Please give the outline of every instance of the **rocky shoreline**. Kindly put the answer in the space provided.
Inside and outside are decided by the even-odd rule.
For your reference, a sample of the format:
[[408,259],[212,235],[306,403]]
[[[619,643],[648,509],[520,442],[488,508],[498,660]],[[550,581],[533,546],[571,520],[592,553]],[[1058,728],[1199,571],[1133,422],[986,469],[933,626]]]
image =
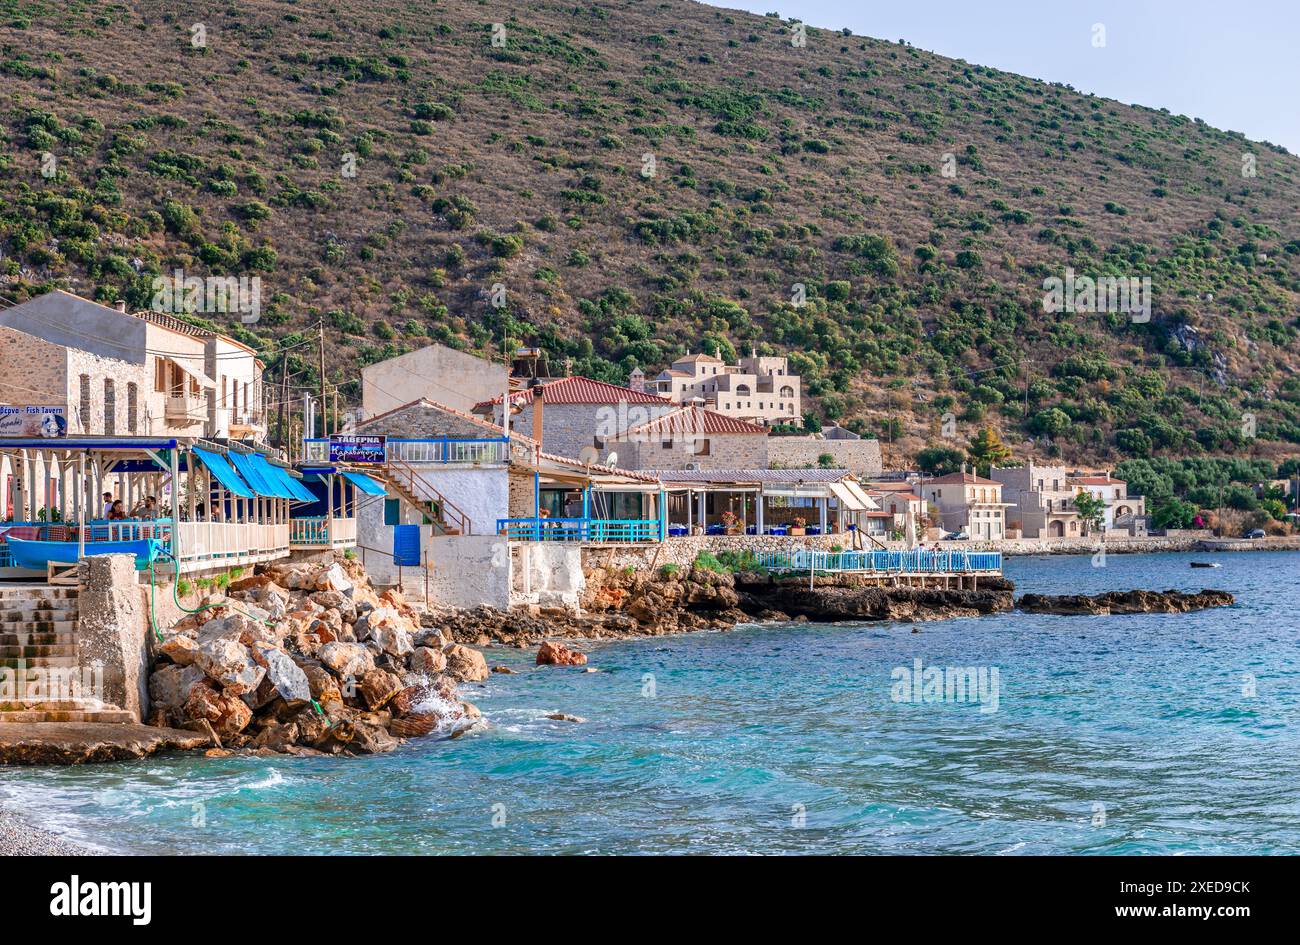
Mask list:
[[467,610],[434,610],[421,616],[422,624],[464,644],[531,647],[553,639],[614,639],[675,634],[701,630],[727,630],[741,623],[862,621],[931,621],[995,613],[1012,609],[1014,584],[1003,578],[984,578],[976,590],[880,586],[878,578],[855,575],[820,576],[812,589],[806,577],[782,577],[756,571],[724,572],[695,568],[687,571],[655,572],[597,569],[588,573],[581,613],[536,608],[501,611],[484,607]]
[[204,733],[210,746],[207,754],[219,756],[236,751],[259,754],[369,754],[391,751],[405,739],[438,733],[455,738],[482,717],[475,705],[460,699],[459,684],[487,679],[489,671],[482,653],[451,640],[438,629],[420,627],[417,614],[394,588],[376,594],[359,562],[341,557],[319,564],[276,563],[230,585],[225,599],[209,599],[201,612],[184,617],[155,647],[156,663],[148,683],[152,704],[147,724]]
[[1135,589],[1092,595],[1053,595],[1027,594],[1016,600],[1016,607],[1024,612],[1063,615],[1086,615],[1097,616],[1148,613],[1171,614],[1232,605],[1236,600],[1232,594],[1222,590],[1204,589],[1195,593],[1180,592],[1175,590],[1153,591]]

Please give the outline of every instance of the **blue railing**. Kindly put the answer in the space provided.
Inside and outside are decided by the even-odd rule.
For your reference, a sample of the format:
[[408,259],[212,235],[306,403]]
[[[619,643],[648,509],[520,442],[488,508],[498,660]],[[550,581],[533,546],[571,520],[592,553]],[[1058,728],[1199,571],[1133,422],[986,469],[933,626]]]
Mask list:
[[[150,538],[170,542],[172,529],[170,518],[154,519],[127,519],[117,520],[93,519],[84,526],[84,540],[89,546],[96,542],[141,540]],[[12,521],[0,523],[0,567],[14,567],[14,561],[4,537],[11,533],[16,538],[29,540],[59,542],[76,542],[80,540],[78,525],[72,523],[33,521]]]
[[[390,461],[397,461],[414,464],[497,464],[507,462],[509,457],[509,441],[505,438],[462,439],[458,438],[431,438],[427,439],[389,438],[386,442],[386,458]],[[305,462],[329,462],[329,439],[313,438],[305,441]]]
[[865,572],[909,574],[975,573],[1002,572],[1002,552],[930,551],[917,549],[909,551],[891,551],[885,550],[834,552],[819,551],[761,552],[757,554],[759,565],[767,570],[782,571]]
[[658,541],[661,536],[661,524],[659,520],[632,520],[573,518],[530,518],[497,519],[497,533],[516,541],[545,541],[611,543],[633,543]]

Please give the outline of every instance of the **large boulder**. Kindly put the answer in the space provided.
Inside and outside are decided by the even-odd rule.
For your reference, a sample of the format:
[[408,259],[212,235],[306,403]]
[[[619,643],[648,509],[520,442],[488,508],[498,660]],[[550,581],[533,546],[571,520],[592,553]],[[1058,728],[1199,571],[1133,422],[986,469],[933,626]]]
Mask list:
[[193,685],[204,679],[204,672],[195,666],[183,666],[169,663],[150,674],[148,686],[151,703],[171,707],[180,707],[186,703]]
[[321,647],[317,655],[321,663],[341,678],[349,676],[359,678],[374,667],[374,657],[366,647],[358,643],[332,642]]
[[197,640],[182,634],[176,634],[157,646],[159,653],[166,656],[174,663],[180,666],[188,666],[194,662],[199,646]]
[[541,643],[537,653],[536,665],[553,665],[570,666],[585,665],[588,657],[582,653],[569,649],[557,643],[549,641]]
[[489,670],[485,659],[480,652],[460,644],[452,644],[445,652],[447,664],[446,669],[447,674],[460,681],[475,682],[486,680],[489,675]]
[[222,687],[233,695],[241,695],[255,691],[265,674],[265,669],[257,664],[245,645],[236,640],[225,638],[213,638],[202,644],[196,654],[194,663],[210,677],[220,683]]
[[339,564],[335,563],[317,575],[314,582],[316,589],[334,591],[345,593],[353,589],[353,584]]
[[253,712],[240,698],[228,692],[219,691],[213,686],[204,681],[193,686],[183,710],[186,717],[192,720],[206,719],[219,736],[233,735],[242,731],[252,719]]
[[409,660],[409,665],[412,672],[422,675],[431,676],[445,671],[448,663],[447,657],[441,650],[426,646],[421,646],[414,649]]
[[253,651],[254,660],[265,669],[269,680],[279,697],[291,705],[308,701],[311,697],[310,683],[305,672],[284,651],[268,647],[260,647]]
[[320,664],[312,663],[301,667],[308,681],[310,696],[323,706],[332,703],[341,704],[343,700],[336,678]]
[[366,704],[370,709],[375,710],[382,708],[396,695],[403,690],[403,683],[397,675],[381,669],[373,669],[363,674],[358,687],[361,695]]
[[394,656],[400,657],[410,653],[413,649],[408,621],[392,608],[380,607],[369,614],[365,620],[369,633],[369,638],[378,644],[382,650]]

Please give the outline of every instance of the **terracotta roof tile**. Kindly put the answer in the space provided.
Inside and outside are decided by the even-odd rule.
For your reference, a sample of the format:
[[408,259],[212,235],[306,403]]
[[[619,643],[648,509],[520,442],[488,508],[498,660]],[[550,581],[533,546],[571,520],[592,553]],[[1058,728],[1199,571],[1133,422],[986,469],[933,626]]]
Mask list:
[[[610,384],[585,377],[575,376],[543,382],[543,399],[546,404],[584,404],[653,403],[662,404],[667,402],[663,397],[630,388]],[[532,387],[511,394],[511,404],[530,404],[533,399]],[[476,410],[499,404],[501,396],[490,400],[481,402],[475,405]]]

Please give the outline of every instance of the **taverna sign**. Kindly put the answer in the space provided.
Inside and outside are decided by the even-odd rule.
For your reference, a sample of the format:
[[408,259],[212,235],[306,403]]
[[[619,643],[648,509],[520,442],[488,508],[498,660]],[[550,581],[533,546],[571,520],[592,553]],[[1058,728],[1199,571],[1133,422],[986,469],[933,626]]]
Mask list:
[[65,408],[61,406],[26,406],[0,405],[0,436],[27,437],[45,437],[49,438],[66,436],[67,431]]

